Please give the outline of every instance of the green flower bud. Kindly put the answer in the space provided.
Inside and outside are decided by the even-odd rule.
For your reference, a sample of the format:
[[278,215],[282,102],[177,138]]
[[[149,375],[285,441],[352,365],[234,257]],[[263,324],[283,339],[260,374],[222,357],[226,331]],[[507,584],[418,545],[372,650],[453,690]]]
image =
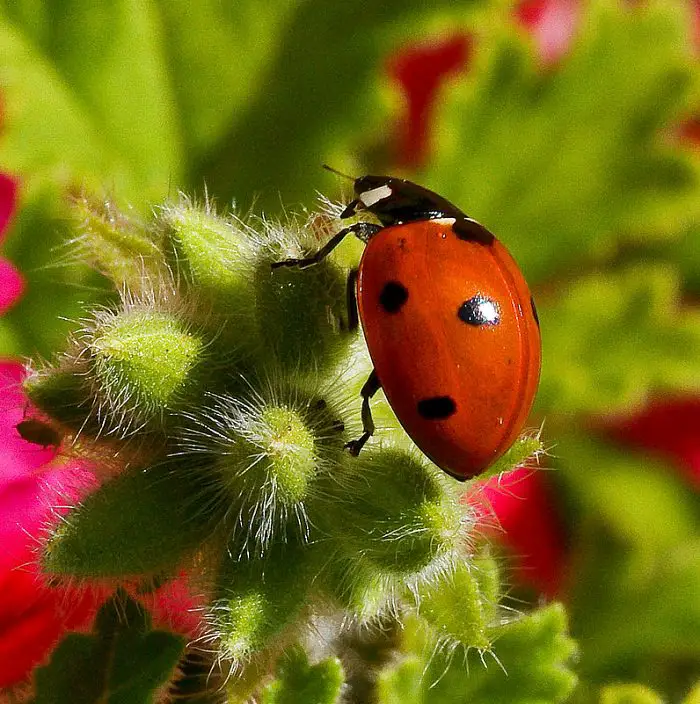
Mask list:
[[234,218],[218,217],[208,205],[204,207],[196,206],[183,197],[178,204],[165,207],[160,217],[172,252],[172,266],[176,273],[176,278],[188,289],[188,295],[226,343],[234,342],[237,348],[256,352],[259,347],[255,317],[254,289],[251,285],[255,269],[255,242],[258,237],[249,226]]
[[241,531],[247,535],[246,550],[260,553],[275,538],[285,534],[290,527],[298,538],[310,532],[306,506],[315,493],[318,476],[332,466],[342,452],[343,444],[342,429],[330,406],[317,395],[292,388],[274,388],[269,384],[261,393],[251,391],[244,397],[206,394],[205,405],[199,411],[182,414],[188,423],[180,433],[180,453],[191,457],[202,469],[210,474],[231,506],[230,514],[236,516]]
[[221,515],[206,508],[213,506],[211,490],[182,468],[171,462],[144,469],[131,469],[103,485],[67,514],[46,543],[42,557],[42,567],[47,573],[84,578],[117,577],[151,575],[173,571],[189,553],[193,553],[210,536],[221,519]]
[[197,368],[204,358],[205,341],[185,326],[176,315],[151,310],[133,308],[114,313],[99,313],[87,340],[86,353],[89,357],[90,372],[100,416],[105,420],[107,428],[124,435],[152,422],[162,422],[166,413],[176,410],[194,387]]
[[447,482],[439,471],[410,453],[399,449],[389,449],[352,460],[353,482],[346,501],[339,503],[339,510],[333,513],[328,529],[343,543],[379,569],[401,579],[427,570],[426,574],[440,569],[451,560],[455,552],[465,539],[465,508],[453,497]]
[[211,630],[219,638],[222,655],[238,663],[265,649],[282,645],[284,631],[297,620],[303,609],[313,574],[310,563],[310,553],[301,545],[294,543],[276,544],[265,559],[258,558],[246,559],[232,556],[229,551],[225,556],[217,579],[215,600],[207,617]]
[[492,593],[485,593],[481,587],[490,588],[497,577],[495,562],[482,560],[475,564],[470,564],[462,559],[454,570],[442,575],[436,580],[421,587],[419,591],[419,613],[430,626],[434,637],[464,646],[485,649],[490,649],[490,627],[494,625],[493,619],[495,610]]
[[[344,555],[334,554],[331,558],[326,560],[317,582],[323,592],[335,604],[350,614],[360,623],[365,623],[387,612],[395,609],[397,597],[394,580],[387,578],[386,573],[358,555]],[[329,548],[326,544],[320,543],[316,548],[320,553]]]
[[338,363],[353,338],[347,331],[347,293],[346,274],[328,258],[302,270],[284,267],[271,270],[272,262],[302,255],[306,251],[314,251],[320,248],[322,242],[310,236],[310,232],[291,223],[285,227],[268,227],[268,253],[259,260],[254,283],[258,317],[264,353],[271,354],[280,365],[295,372],[319,372],[333,367]]

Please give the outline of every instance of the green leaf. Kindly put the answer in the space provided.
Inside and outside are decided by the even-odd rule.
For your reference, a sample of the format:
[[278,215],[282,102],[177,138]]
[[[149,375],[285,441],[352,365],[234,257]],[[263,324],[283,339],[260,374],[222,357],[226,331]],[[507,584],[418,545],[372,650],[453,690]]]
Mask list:
[[278,667],[277,679],[266,686],[262,694],[262,704],[295,704],[299,702],[306,704],[333,704],[339,700],[344,682],[343,667],[337,658],[329,658],[314,665],[309,664],[305,651],[298,646],[289,650],[282,658]]
[[[300,4],[299,0],[271,0],[262,4],[256,0],[237,0],[234,4],[215,0],[199,0],[195,11],[187,0],[155,0],[161,17],[171,73],[176,79],[174,83],[175,98],[181,114],[185,141],[189,149],[200,155],[206,148],[214,148],[230,124],[256,93],[264,89],[264,71],[274,60],[288,23]],[[191,181],[196,188],[201,186],[199,176],[191,173]]]
[[119,0],[97,10],[86,0],[69,0],[65,2],[51,2],[45,10],[46,23],[25,28],[20,17],[6,16],[0,23],[0,82],[8,111],[3,139],[3,168],[35,177],[40,174],[59,182],[89,180],[97,188],[106,182],[124,197],[150,198],[166,194],[169,182],[178,182],[183,168],[180,131],[164,55],[163,37],[152,2]]
[[560,470],[557,474],[558,481],[564,483],[577,498],[581,512],[576,521],[583,521],[590,516],[604,527],[607,534],[622,544],[646,553],[661,552],[683,543],[695,534],[699,526],[697,502],[686,486],[662,464],[581,435],[568,435],[560,434],[553,452]]
[[671,243],[669,247],[659,254],[672,260],[682,273],[684,286],[692,295],[696,296],[700,294],[700,248],[697,244],[700,240],[700,226],[696,225],[683,234],[678,240]]
[[679,695],[678,689],[684,685],[672,668],[666,671],[657,664],[678,660],[696,663],[700,657],[700,644],[696,635],[700,630],[700,605],[696,596],[700,591],[700,541],[694,539],[651,555],[636,553],[613,542],[603,529],[598,528],[579,538],[581,556],[577,573],[577,587],[571,601],[572,630],[581,646],[580,672],[584,679],[595,682],[628,679],[644,681],[662,691]]
[[185,644],[185,639],[171,633],[151,630],[150,619],[142,607],[120,591],[116,596],[105,603],[98,614],[93,633],[89,635],[73,634],[66,636],[56,649],[49,664],[38,669],[35,675],[36,696],[33,704],[103,704],[149,704],[154,701],[156,690],[167,682],[172,674]]
[[256,198],[256,207],[275,212],[283,202],[288,207],[313,201],[317,187],[337,185],[337,179],[321,172],[320,164],[330,155],[348,152],[353,138],[367,139],[368,128],[379,130],[377,115],[386,118],[377,78],[382,59],[399,46],[425,37],[426,32],[466,27],[475,10],[484,6],[483,0],[474,0],[456,5],[446,0],[427,6],[418,0],[388,3],[335,3],[331,12],[325,0],[310,0],[300,4],[285,26],[275,54],[266,71],[266,79],[231,124],[225,139],[217,145],[203,165],[203,175],[210,189],[224,199],[235,198],[246,205]]
[[700,388],[700,340],[700,313],[694,310],[681,310],[679,284],[673,270],[662,265],[642,264],[614,272],[594,274],[572,282],[554,305],[540,305],[540,312],[543,334],[543,353],[542,376],[537,403],[541,410],[551,412],[610,412],[631,410],[641,405],[652,392],[691,391]]
[[399,665],[386,669],[380,676],[378,690],[380,704],[489,704],[551,704],[565,701],[576,685],[576,678],[569,667],[576,647],[567,634],[566,617],[562,605],[552,604],[501,628],[494,644],[493,651],[501,667],[487,655],[482,658],[477,651],[470,651],[465,659],[460,652],[446,652],[425,647],[416,654],[411,654]]
[[684,223],[697,222],[699,210],[700,162],[669,140],[661,138],[661,130],[672,128],[690,107],[699,70],[688,33],[692,23],[681,2],[650,2],[630,8],[623,0],[591,0],[584,4],[571,52],[547,72],[535,66],[532,50],[508,28],[487,35],[480,43],[469,72],[460,84],[450,90],[436,127],[436,154],[422,180],[493,230],[511,248],[531,282],[610,254],[614,236],[638,231],[655,236],[675,234]]
[[562,469],[556,476],[578,500],[578,514],[572,517],[572,543],[577,548],[571,559],[576,569],[570,604],[571,628],[581,647],[580,671],[585,681],[639,681],[680,698],[683,684],[676,670],[659,666],[664,662],[697,662],[700,657],[700,600],[700,544],[697,538],[700,522],[697,498],[680,479],[660,465],[585,438],[562,437],[555,451]]

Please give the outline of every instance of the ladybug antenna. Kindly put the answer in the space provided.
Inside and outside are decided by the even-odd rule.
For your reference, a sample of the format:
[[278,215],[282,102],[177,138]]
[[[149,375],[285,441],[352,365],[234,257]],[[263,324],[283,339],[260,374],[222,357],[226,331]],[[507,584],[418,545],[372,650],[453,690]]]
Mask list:
[[344,173],[324,163],[322,167],[328,171],[344,178],[350,180],[354,182],[357,179]]

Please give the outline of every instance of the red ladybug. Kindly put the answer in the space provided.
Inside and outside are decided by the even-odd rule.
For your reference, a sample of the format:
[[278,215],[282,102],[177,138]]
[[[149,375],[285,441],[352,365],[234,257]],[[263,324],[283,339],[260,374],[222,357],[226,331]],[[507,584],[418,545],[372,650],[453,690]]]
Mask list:
[[380,387],[400,422],[417,446],[439,467],[461,481],[480,474],[512,445],[529,414],[539,381],[541,345],[537,313],[524,276],[507,250],[488,230],[440,196],[407,180],[384,176],[364,176],[354,180],[355,197],[340,215],[341,219],[369,213],[380,223],[356,222],[333,236],[323,248],[308,258],[282,261],[272,265],[305,267],[320,261],[351,232],[367,243],[358,270],[351,272],[348,285],[350,327],[357,327],[356,302],[374,369],[361,391],[363,435],[347,445],[352,454],[358,454],[374,431],[369,401]]

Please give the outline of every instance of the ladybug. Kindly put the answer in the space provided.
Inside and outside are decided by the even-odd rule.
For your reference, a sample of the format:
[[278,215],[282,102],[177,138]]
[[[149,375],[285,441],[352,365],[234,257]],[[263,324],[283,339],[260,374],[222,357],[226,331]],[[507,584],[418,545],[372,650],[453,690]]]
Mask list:
[[344,207],[340,219],[372,215],[375,222],[355,222],[334,235],[318,252],[306,258],[285,260],[272,265],[307,267],[321,261],[351,232],[366,243],[358,269],[351,271],[348,281],[349,324],[357,328],[359,316],[374,369],[361,390],[363,435],[346,446],[356,456],[375,431],[369,402],[381,387],[395,415],[415,444],[439,467],[462,482],[483,472],[513,444],[527,418],[539,383],[541,342],[536,309],[525,279],[508,251],[488,230],[438,194],[409,181],[395,177],[367,175],[354,179],[354,198]]

